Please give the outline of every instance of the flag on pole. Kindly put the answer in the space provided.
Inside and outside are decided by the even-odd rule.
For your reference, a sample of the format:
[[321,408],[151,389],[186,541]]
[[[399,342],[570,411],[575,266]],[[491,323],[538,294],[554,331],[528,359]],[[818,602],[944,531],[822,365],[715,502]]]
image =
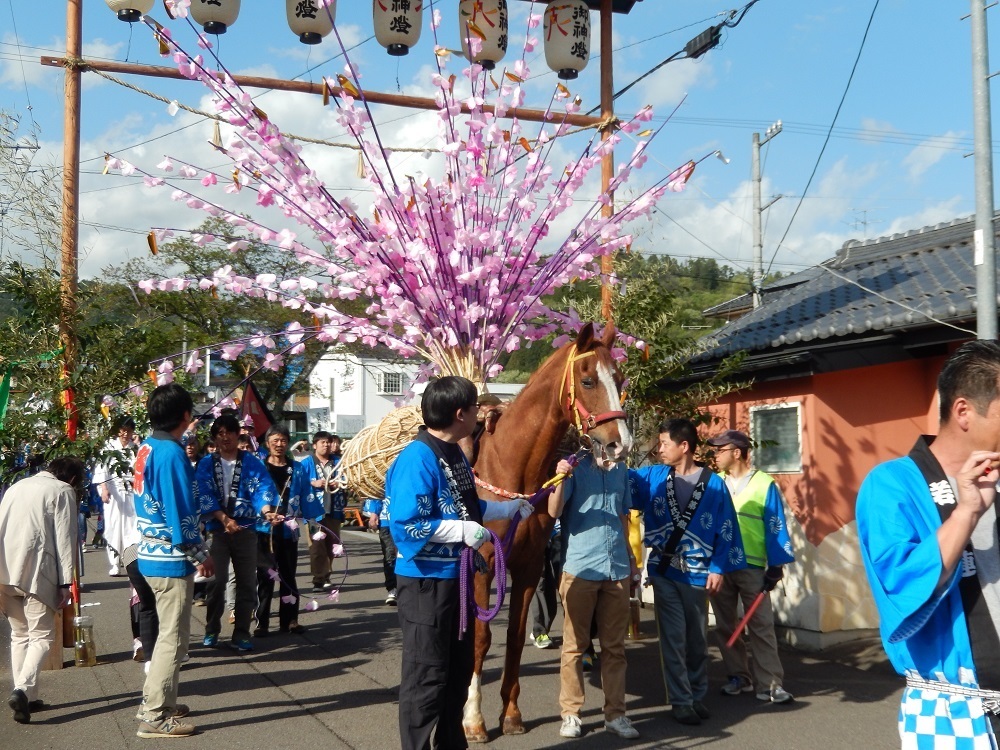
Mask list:
[[276,421],[252,381],[247,381],[241,405],[241,414],[242,418],[250,417],[250,424],[255,438],[260,441],[267,430]]

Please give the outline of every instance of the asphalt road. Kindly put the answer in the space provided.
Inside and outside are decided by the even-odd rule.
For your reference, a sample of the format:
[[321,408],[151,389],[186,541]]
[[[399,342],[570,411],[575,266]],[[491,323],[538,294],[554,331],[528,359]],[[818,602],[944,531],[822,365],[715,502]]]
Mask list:
[[[337,604],[320,597],[321,608],[299,618],[309,631],[301,636],[273,634],[257,641],[255,653],[241,656],[225,648],[202,648],[205,609],[193,609],[191,661],[181,671],[180,701],[190,704],[199,733],[175,743],[191,750],[270,750],[314,748],[376,750],[398,748],[396,708],[400,658],[400,636],[395,608],[385,606],[378,541],[374,534],[346,531],[349,570]],[[493,747],[503,750],[568,746],[583,748],[711,748],[720,750],[871,749],[899,747],[896,720],[901,683],[886,662],[877,643],[862,641],[817,654],[783,650],[787,689],[797,697],[793,703],[779,706],[757,701],[752,694],[729,698],[718,693],[724,677],[717,652],[712,652],[708,706],[714,717],[697,728],[675,724],[667,712],[651,607],[642,610],[644,639],[628,643],[628,712],[643,736],[631,742],[604,733],[599,675],[590,674],[582,739],[564,740],[558,737],[558,648],[539,650],[528,644],[523,655],[520,705],[528,732],[519,736],[499,736],[499,683],[506,624],[505,612],[495,621],[494,644],[484,674],[484,709]],[[42,674],[41,696],[51,707],[33,715],[31,725],[16,724],[6,706],[0,703],[0,750],[95,748],[113,750],[163,742],[137,739],[134,715],[141,695],[142,667],[131,660],[127,578],[108,578],[104,552],[87,553],[84,602],[100,602],[86,611],[94,615],[99,664],[91,669],[72,666],[72,649],[64,650],[67,668]],[[0,681],[6,697],[10,684],[9,626],[0,617]],[[308,558],[302,548],[298,580],[303,591],[309,591]],[[557,644],[560,620],[553,629]]]

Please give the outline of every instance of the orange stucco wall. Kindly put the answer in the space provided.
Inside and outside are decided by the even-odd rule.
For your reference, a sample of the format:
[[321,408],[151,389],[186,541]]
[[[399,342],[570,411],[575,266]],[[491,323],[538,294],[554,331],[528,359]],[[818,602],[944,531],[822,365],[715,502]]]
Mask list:
[[856,493],[867,472],[879,462],[906,454],[919,434],[937,432],[935,383],[944,358],[931,358],[761,384],[747,391],[732,395],[711,406],[710,411],[722,420],[712,428],[713,433],[730,426],[749,432],[751,406],[801,402],[802,473],[774,475],[789,505],[809,541],[817,547],[825,537],[853,521]]

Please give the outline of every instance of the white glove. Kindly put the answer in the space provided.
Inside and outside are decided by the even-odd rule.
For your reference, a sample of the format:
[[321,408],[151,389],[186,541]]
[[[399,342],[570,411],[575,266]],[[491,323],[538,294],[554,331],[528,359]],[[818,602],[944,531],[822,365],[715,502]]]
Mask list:
[[497,520],[512,520],[518,513],[522,519],[530,515],[534,511],[534,507],[526,500],[521,499],[509,501],[487,501],[483,516],[484,523]]
[[490,538],[489,532],[481,525],[473,521],[451,520],[442,520],[428,541],[446,544],[462,543],[473,548],[477,549]]
[[463,543],[474,549],[479,549],[484,543],[490,539],[490,534],[484,527],[477,523],[472,521],[462,521],[463,527]]

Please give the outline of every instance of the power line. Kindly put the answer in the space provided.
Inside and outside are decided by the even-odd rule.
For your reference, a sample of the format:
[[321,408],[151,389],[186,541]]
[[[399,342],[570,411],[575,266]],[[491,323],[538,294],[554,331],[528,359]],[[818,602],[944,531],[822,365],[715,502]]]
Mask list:
[[862,40],[848,79],[824,141],[806,185],[790,219],[787,227],[772,256],[767,269],[768,273],[776,255],[781,248],[788,235],[818,170],[821,161],[849,91],[868,37],[880,0],[875,0]]

